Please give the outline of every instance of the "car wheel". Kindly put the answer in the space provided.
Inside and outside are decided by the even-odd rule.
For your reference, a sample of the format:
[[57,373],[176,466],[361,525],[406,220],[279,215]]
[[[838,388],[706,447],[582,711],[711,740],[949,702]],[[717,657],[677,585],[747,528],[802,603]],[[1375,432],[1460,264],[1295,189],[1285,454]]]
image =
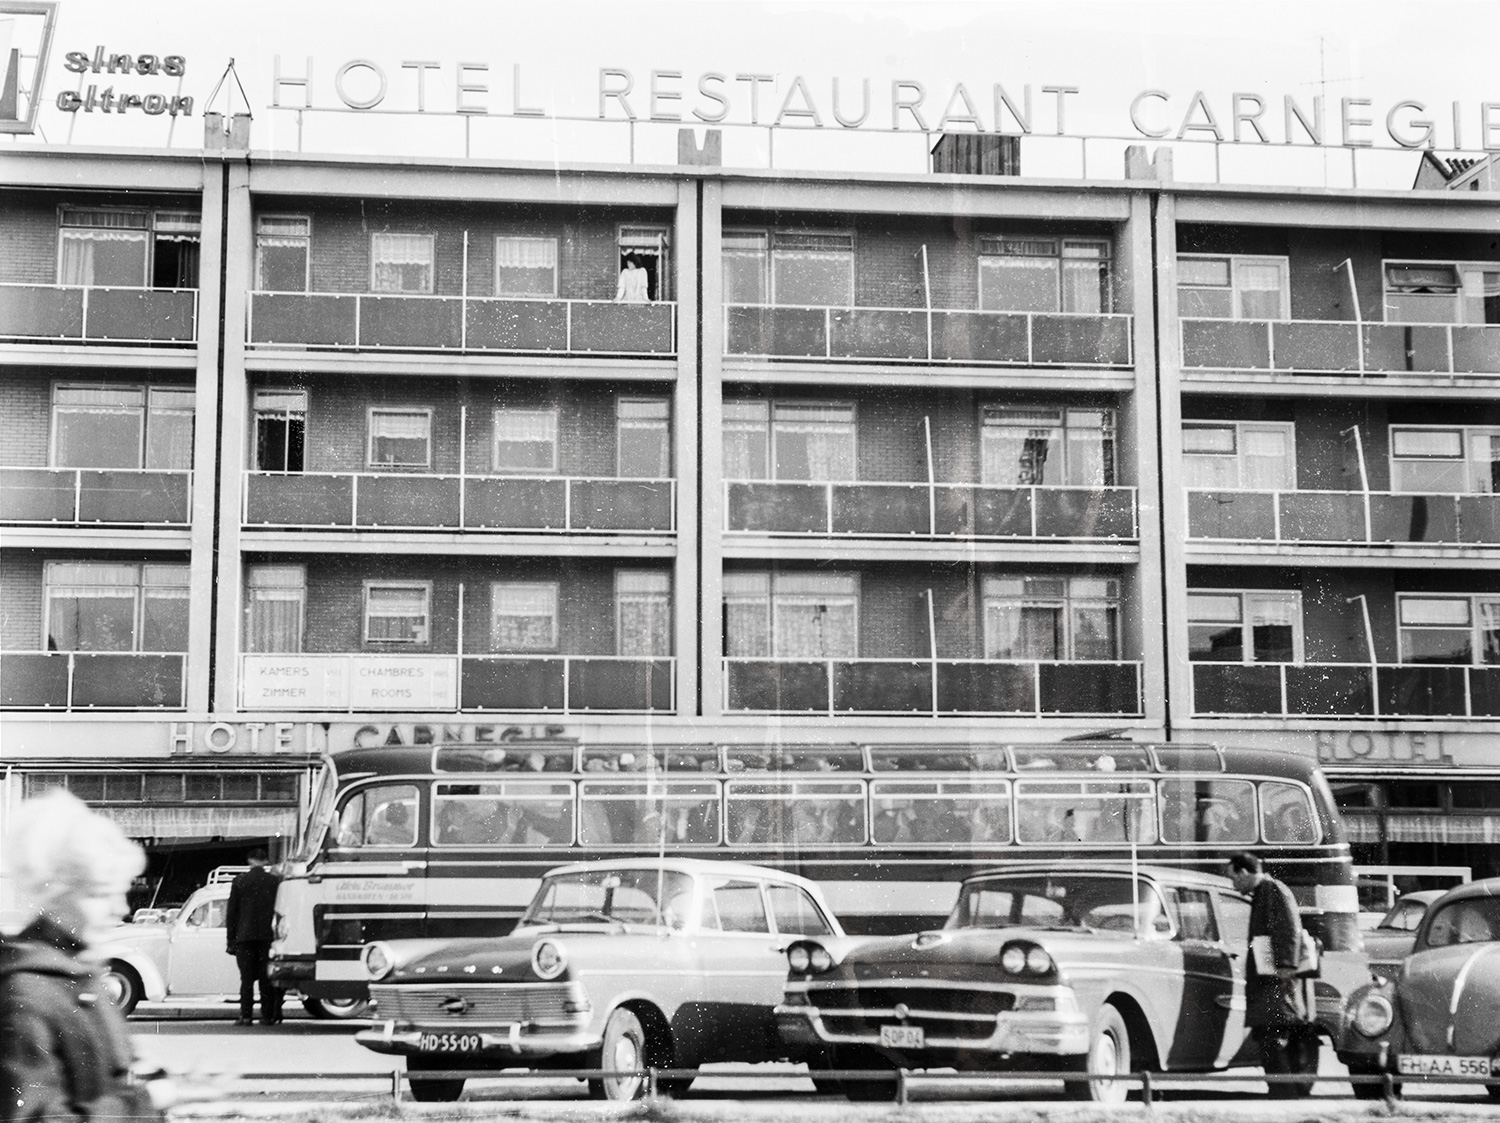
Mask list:
[[[1372,1082],[1351,1083],[1351,1088],[1354,1098],[1358,1100],[1377,1100],[1383,1098],[1383,1084]],[[1347,1063],[1349,1075],[1356,1076],[1379,1077],[1383,1071],[1373,1063],[1361,1063],[1356,1061]]]
[[352,998],[316,998],[303,996],[302,1004],[307,1013],[314,1018],[328,1020],[341,1020],[365,1017],[370,1011],[370,1003],[368,999]]
[[142,996],[143,990],[140,978],[133,968],[118,961],[110,961],[104,975],[103,991],[108,1001],[118,1009],[123,1016],[128,1016],[135,1008]]
[[647,1038],[641,1022],[632,1011],[620,1007],[611,1014],[603,1031],[600,1068],[611,1073],[588,1081],[592,1097],[615,1101],[629,1101],[641,1098],[647,1091],[647,1078],[641,1070],[646,1066]]
[[418,1102],[455,1102],[461,1097],[466,1083],[464,1079],[423,1079],[414,1074],[425,1070],[432,1071],[464,1067],[459,1059],[450,1057],[433,1058],[429,1057],[407,1056],[407,1077],[413,1099]]
[[[1105,1004],[1096,1017],[1091,1031],[1089,1051],[1086,1058],[1085,1071],[1097,1075],[1123,1075],[1131,1072],[1131,1057],[1128,1031],[1122,1016],[1114,1006]],[[1126,1103],[1130,1092],[1130,1082],[1125,1080],[1105,1081],[1067,1081],[1066,1090],[1069,1098],[1113,1105]]]

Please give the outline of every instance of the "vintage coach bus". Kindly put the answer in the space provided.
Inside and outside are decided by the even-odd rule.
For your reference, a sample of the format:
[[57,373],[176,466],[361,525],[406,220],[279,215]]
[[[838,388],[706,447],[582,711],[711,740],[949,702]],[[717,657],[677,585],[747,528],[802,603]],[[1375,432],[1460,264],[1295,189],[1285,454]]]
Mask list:
[[1319,1006],[1329,1027],[1336,1024],[1342,995],[1366,981],[1350,852],[1330,791],[1314,761],[1278,752],[1102,740],[979,747],[838,745],[621,747],[544,742],[363,748],[327,757],[304,838],[280,891],[273,975],[332,1009],[356,1012],[366,992],[359,950],[372,939],[505,934],[529,901],[542,871],[593,857],[670,853],[748,861],[786,869],[819,881],[851,933],[895,933],[941,923],[963,878],[978,869],[1019,862],[1082,864],[1134,860],[1222,872],[1227,856],[1242,848],[1258,852],[1297,895],[1307,924],[1327,949]]

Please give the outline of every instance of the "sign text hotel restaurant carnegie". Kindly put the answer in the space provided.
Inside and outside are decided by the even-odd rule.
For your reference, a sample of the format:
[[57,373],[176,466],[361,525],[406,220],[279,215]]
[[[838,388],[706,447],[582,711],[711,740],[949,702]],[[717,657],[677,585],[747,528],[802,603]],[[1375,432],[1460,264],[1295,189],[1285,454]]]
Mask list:
[[[1082,87],[1066,85],[968,87],[963,81],[936,90],[915,79],[895,79],[877,86],[869,77],[842,84],[839,78],[810,80],[799,74],[786,81],[777,74],[652,70],[640,76],[626,68],[600,68],[597,73],[597,119],[607,120],[756,125],[779,128],[963,131],[1066,136],[1068,112],[1085,96]],[[1214,96],[1147,89],[1132,97],[1127,110],[1130,126],[1139,136],[1162,139],[1352,147],[1385,146],[1381,131],[1400,147],[1500,150],[1500,101],[1435,106],[1410,98],[1377,107],[1370,98],[1341,97],[1334,106],[1323,97],[1272,96],[1248,91]],[[309,57],[298,68],[275,56],[272,107],[540,118],[557,118],[525,80],[521,64],[492,68],[488,63],[403,60],[392,66],[369,58],[351,59],[320,80]],[[338,104],[322,101],[330,90]],[[444,90],[439,104],[436,74]]]

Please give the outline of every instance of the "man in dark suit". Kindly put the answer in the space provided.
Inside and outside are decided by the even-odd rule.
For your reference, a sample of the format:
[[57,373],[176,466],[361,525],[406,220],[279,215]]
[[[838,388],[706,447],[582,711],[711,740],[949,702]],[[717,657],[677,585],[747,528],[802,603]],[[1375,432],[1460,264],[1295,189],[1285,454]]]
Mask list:
[[240,1016],[235,1024],[250,1025],[253,1021],[255,986],[259,987],[262,1025],[275,1025],[282,1021],[282,996],[280,991],[271,985],[268,975],[269,952],[274,936],[274,907],[279,878],[268,869],[268,855],[266,849],[258,848],[248,854],[249,870],[236,877],[231,887],[226,914],[227,951],[236,958],[240,977]]

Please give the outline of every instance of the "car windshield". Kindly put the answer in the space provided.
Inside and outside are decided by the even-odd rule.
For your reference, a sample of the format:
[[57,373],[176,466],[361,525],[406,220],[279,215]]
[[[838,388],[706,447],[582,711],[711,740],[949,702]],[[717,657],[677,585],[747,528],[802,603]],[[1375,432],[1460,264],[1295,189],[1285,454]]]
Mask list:
[[664,911],[684,912],[681,902],[691,897],[692,879],[680,872],[655,869],[623,869],[575,872],[546,878],[521,921],[521,925],[561,924],[583,922],[612,922],[654,924],[664,922]]
[[1452,945],[1500,941],[1500,897],[1461,899],[1441,907],[1432,917],[1427,933],[1427,946],[1432,947],[1443,947]]
[[949,929],[1027,927],[1132,931],[1163,933],[1171,929],[1160,895],[1152,885],[1126,875],[1112,876],[1092,874],[1035,874],[990,878],[965,884],[945,927]]

